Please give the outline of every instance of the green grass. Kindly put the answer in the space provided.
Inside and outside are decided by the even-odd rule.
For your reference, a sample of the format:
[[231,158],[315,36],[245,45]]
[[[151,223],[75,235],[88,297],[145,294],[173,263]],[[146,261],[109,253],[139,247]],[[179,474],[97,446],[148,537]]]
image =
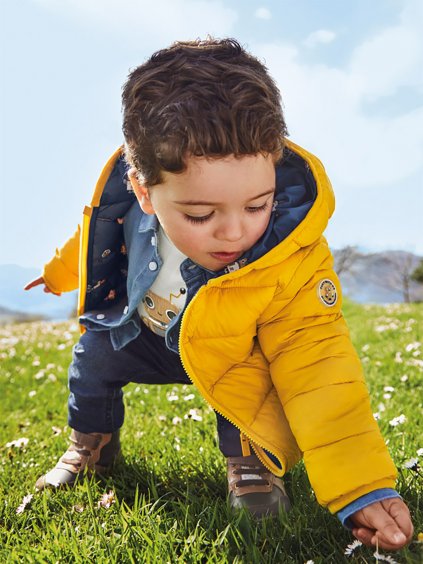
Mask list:
[[[0,431],[0,562],[38,563],[75,562],[146,563],[246,562],[316,563],[374,562],[373,551],[364,547],[357,548],[351,558],[344,557],[344,549],[354,539],[328,512],[317,505],[302,464],[298,465],[285,481],[294,506],[290,514],[255,522],[246,515],[231,515],[227,507],[225,462],[217,447],[214,414],[192,387],[131,385],[126,388],[126,420],[122,435],[124,459],[117,464],[111,477],[101,480],[92,478],[72,489],[35,494],[22,513],[15,513],[26,494],[34,493],[34,481],[53,465],[66,448],[69,430],[66,426],[67,370],[72,345],[79,336],[76,323],[32,323],[0,327],[0,393],[3,414]],[[373,411],[379,414],[379,423],[399,471],[398,489],[410,507],[417,532],[423,531],[422,488],[421,474],[403,467],[407,460],[418,457],[417,450],[423,448],[421,424],[422,352],[423,305],[379,307],[364,307],[347,303],[344,309],[356,347],[363,361],[372,397]],[[417,543],[416,538],[409,547],[393,555],[397,562],[422,562],[422,543]],[[108,508],[98,506],[101,495],[113,490],[115,502]],[[196,409],[202,421],[183,418],[191,409]],[[5,446],[21,437],[29,440],[24,446]],[[394,427],[388,422],[402,414],[406,420]],[[174,401],[167,400],[172,390],[180,397]],[[183,421],[173,424],[173,417],[178,417]],[[193,393],[195,398],[183,399]]]

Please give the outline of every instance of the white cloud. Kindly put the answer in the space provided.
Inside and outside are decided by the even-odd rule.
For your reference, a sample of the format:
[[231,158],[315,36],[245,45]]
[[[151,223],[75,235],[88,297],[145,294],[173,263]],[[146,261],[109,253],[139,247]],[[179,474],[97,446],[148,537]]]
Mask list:
[[270,10],[264,7],[261,7],[257,9],[254,14],[256,18],[266,20],[270,20],[272,16]]
[[383,30],[361,44],[352,52],[351,59],[344,68],[339,69],[320,64],[306,64],[300,60],[300,51],[291,45],[277,44],[257,45],[251,50],[265,59],[267,65],[280,86],[285,106],[288,125],[293,139],[318,154],[327,165],[332,178],[337,185],[362,193],[384,186],[400,185],[402,181],[421,170],[423,176],[423,105],[410,110],[398,108],[394,115],[385,116],[379,111],[372,115],[367,108],[383,104],[384,96],[393,96],[402,89],[413,88],[423,93],[423,37],[421,33],[422,25],[423,3],[413,1],[407,3],[398,25]]
[[354,79],[358,94],[369,99],[374,99],[394,93],[399,86],[408,86],[423,83],[423,73],[417,70],[423,68],[423,56],[421,32],[409,25],[402,24],[385,30],[378,35],[359,46],[354,52],[351,63],[350,74]]
[[236,11],[225,6],[223,1],[218,0],[69,0],[32,0],[37,4],[49,10],[61,13],[78,21],[83,25],[95,26],[96,30],[104,30],[125,38],[125,40],[139,46],[145,46],[147,42],[162,46],[175,40],[190,39],[204,37],[208,34],[219,36],[229,35],[238,17]]
[[308,47],[313,48],[317,45],[322,44],[328,44],[332,42],[336,37],[336,33],[330,30],[324,29],[320,29],[311,33],[306,39],[303,43]]

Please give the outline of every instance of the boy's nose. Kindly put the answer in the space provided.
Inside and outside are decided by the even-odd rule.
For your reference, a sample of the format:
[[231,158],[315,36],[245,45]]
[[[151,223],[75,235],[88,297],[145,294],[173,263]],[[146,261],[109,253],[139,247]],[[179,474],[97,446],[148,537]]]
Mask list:
[[223,241],[234,242],[238,241],[242,238],[243,232],[242,222],[238,219],[234,218],[229,218],[220,225],[216,232],[216,239]]

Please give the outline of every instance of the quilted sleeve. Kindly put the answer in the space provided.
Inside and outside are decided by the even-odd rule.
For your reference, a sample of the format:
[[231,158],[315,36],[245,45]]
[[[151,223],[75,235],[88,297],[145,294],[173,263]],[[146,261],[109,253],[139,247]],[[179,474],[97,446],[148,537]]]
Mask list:
[[341,291],[339,281],[332,268],[333,260],[326,243],[323,239],[312,247],[298,251],[303,254],[297,264],[294,275],[284,287],[280,287],[259,326],[258,336],[261,347],[270,365],[271,377],[294,435],[301,450],[312,487],[320,504],[335,512],[365,494],[379,488],[394,488],[396,470],[372,413],[368,393],[359,359],[351,342],[348,329],[341,312]]
[[60,249],[56,249],[55,256],[44,266],[43,273],[44,280],[49,289],[55,292],[65,292],[74,290],[78,288],[79,253],[80,239],[80,228],[79,224],[75,232]]

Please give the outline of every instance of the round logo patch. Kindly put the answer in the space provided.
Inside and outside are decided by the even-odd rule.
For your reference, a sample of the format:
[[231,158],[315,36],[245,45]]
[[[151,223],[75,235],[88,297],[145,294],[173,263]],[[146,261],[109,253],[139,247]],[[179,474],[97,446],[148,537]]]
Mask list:
[[325,306],[329,307],[334,306],[337,302],[338,295],[335,284],[329,279],[322,279],[318,284],[317,289],[317,293],[319,298]]

